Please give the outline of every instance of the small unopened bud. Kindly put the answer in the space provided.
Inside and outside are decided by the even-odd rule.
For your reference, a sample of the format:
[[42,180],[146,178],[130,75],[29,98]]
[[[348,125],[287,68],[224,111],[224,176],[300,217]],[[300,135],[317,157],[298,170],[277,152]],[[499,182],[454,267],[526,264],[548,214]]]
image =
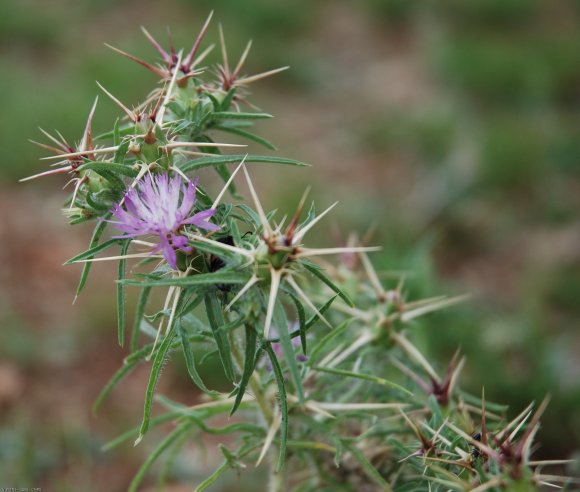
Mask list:
[[135,155],[139,155],[141,152],[141,146],[135,142],[132,142],[129,146],[128,148],[128,152]]
[[153,128],[150,128],[147,132],[144,137],[144,142],[147,144],[151,144],[155,143],[156,139],[156,137]]

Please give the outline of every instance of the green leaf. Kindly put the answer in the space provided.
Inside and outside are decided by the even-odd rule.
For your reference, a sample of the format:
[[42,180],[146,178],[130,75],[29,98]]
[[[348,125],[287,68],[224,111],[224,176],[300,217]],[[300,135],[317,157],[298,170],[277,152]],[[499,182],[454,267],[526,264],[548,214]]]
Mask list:
[[127,154],[131,140],[127,138],[124,142],[120,142],[116,151],[114,155],[113,160],[114,163],[123,165],[125,161],[125,158]]
[[226,132],[237,135],[260,144],[267,148],[271,150],[276,151],[277,149],[271,142],[264,138],[251,132],[232,126],[216,125],[214,128],[218,130]]
[[188,433],[194,425],[194,422],[190,421],[183,422],[162,440],[162,441],[152,452],[148,454],[147,458],[136,474],[128,488],[128,492],[136,492],[139,485],[147,472],[160,455],[164,452],[179,440],[179,438]]
[[112,377],[103,388],[100,392],[92,406],[92,412],[94,416],[104,401],[109,395],[116,385],[134,369],[137,363],[138,362],[129,363],[125,362],[115,373]]
[[[119,119],[118,117],[115,121],[112,133],[113,143],[114,146],[119,146],[121,142],[121,138],[119,124]],[[94,140],[98,140],[98,136],[97,138]]]
[[236,463],[248,454],[254,451],[259,446],[249,443],[239,448],[236,453],[229,452],[225,453],[222,445],[220,448],[226,457],[225,461],[204,481],[194,489],[194,492],[202,492],[215,482],[219,477],[233,465],[235,469],[238,465]]
[[[118,436],[101,447],[102,451],[107,451],[116,447],[130,439],[138,435],[139,431],[139,427],[134,427]],[[150,422],[150,428],[172,421],[182,416],[182,412],[176,411],[172,411],[151,419]]]
[[140,442],[148,430],[154,393],[159,378],[173,339],[175,335],[175,331],[172,325],[169,329],[169,333],[164,337],[155,354],[146,391],[143,418],[139,432],[139,435],[135,443],[135,445]]
[[427,405],[431,413],[431,417],[430,422],[431,427],[435,429],[439,428],[442,424],[444,420],[440,405],[439,404],[435,395],[431,394],[427,401]]
[[272,348],[270,343],[266,342],[262,346],[268,355],[269,356],[273,371],[278,387],[281,416],[280,439],[280,447],[277,468],[278,472],[283,469],[285,463],[285,459],[288,436],[288,414],[287,399],[283,374],[276,356]]
[[300,404],[304,404],[304,393],[301,378],[296,359],[296,354],[293,346],[291,342],[290,334],[288,329],[289,325],[284,309],[279,299],[277,299],[274,305],[273,319],[277,329],[280,340],[280,344],[297,392]]
[[252,326],[245,324],[245,333],[246,341],[244,366],[241,378],[237,388],[236,398],[229,415],[233,415],[239,406],[245,393],[246,388],[253,373],[258,359],[260,358],[256,356],[256,347],[257,335],[255,330]]
[[[132,353],[125,358],[123,364],[110,379],[101,391],[96,399],[92,409],[93,413],[96,413],[103,402],[109,395],[116,385],[135,368],[135,366],[144,361],[151,352],[154,344],[151,343],[146,345],[142,348]],[[188,341],[206,341],[202,335],[188,335]],[[178,341],[171,344],[169,351],[177,350],[181,342]]]
[[227,93],[223,100],[222,101],[221,108],[219,108],[223,111],[227,111],[229,108],[232,102],[235,95],[235,92],[236,88],[232,87]]
[[[120,137],[131,135],[135,133],[135,124],[128,124],[130,125],[118,128],[118,132],[116,132],[117,128],[111,131],[105,132],[94,137],[94,141],[99,141],[114,138],[114,145],[118,145],[118,141],[120,141]],[[117,123],[114,125],[117,126]]]
[[273,118],[273,114],[258,112],[254,113],[246,112],[240,112],[232,111],[234,112],[225,111],[220,112],[215,112],[211,115],[213,119],[222,120],[247,120],[264,119],[268,119]]
[[219,271],[205,274],[197,274],[185,277],[168,278],[158,279],[146,279],[141,281],[133,279],[125,279],[122,282],[128,285],[149,286],[149,287],[162,286],[171,286],[188,287],[200,285],[233,284],[239,284],[246,283],[250,278],[246,274],[229,271]]
[[233,382],[235,379],[231,354],[231,348],[227,336],[221,328],[225,324],[223,318],[221,308],[219,307],[215,293],[211,293],[207,292],[205,296],[205,302],[208,319],[217,345],[220,358],[227,378]]
[[[111,214],[107,214],[102,221],[98,223],[94,230],[89,246],[89,251],[97,246],[99,240],[107,225],[106,219],[110,218]],[[76,291],[76,296],[78,296],[84,287],[93,262],[88,262],[83,265],[80,281]],[[85,258],[92,258],[94,254],[92,254]]]
[[150,287],[144,287],[141,291],[138,301],[133,324],[131,336],[130,349],[132,353],[137,350],[139,338],[141,321],[143,318],[145,309],[149,296],[151,289]]
[[225,460],[214,472],[194,489],[194,492],[202,492],[210,486],[226,471],[230,468],[228,460]]
[[318,311],[318,313],[315,313],[306,323],[305,329],[307,330],[311,328],[319,319],[319,317],[324,315],[325,313],[330,307],[334,301],[336,299],[337,295],[335,295],[326,302]]
[[[126,300],[125,291],[125,285],[121,282],[117,282],[117,315],[118,341],[120,346],[123,347],[125,338],[125,304]],[[126,258],[119,259],[118,268],[118,280],[122,281],[125,277],[126,271]],[[120,256],[126,256],[131,241],[127,240],[122,244]]]
[[108,181],[110,185],[111,190],[102,190],[102,191],[92,195],[96,198],[115,198],[115,196],[121,194],[126,188],[125,184],[122,179],[109,169],[102,169],[93,171],[98,174]]
[[178,328],[180,335],[182,346],[184,356],[187,370],[193,382],[204,392],[210,394],[217,394],[216,392],[208,389],[205,385],[195,366],[195,361],[193,352],[191,347],[191,343],[188,338],[187,333],[183,326],[178,321]]
[[307,164],[297,160],[272,156],[248,155],[220,155],[222,156],[208,157],[203,157],[188,161],[181,165],[180,168],[183,172],[188,172],[211,166],[217,166],[222,164],[235,163],[240,163],[245,157],[245,162],[265,163],[289,165],[300,166],[307,166]]
[[[314,314],[310,319],[306,321],[304,329],[305,333],[320,319],[318,314]],[[323,315],[330,307],[333,301],[339,296],[335,295],[324,304],[319,310],[319,314]],[[290,333],[290,338],[292,339],[298,336],[301,336],[301,330],[299,329]],[[280,342],[280,337],[276,338],[269,338],[269,341],[273,343]],[[337,329],[335,328],[332,332],[333,332]]]
[[216,244],[207,243],[199,241],[195,241],[195,249],[213,255],[230,262],[234,260],[238,259],[238,254],[230,250]]
[[127,165],[110,162],[96,161],[90,161],[83,164],[77,168],[77,171],[81,171],[92,170],[96,172],[100,172],[100,171],[116,173],[122,175],[130,177],[137,177],[138,171]]
[[354,307],[354,303],[324,272],[317,266],[311,263],[306,261],[302,261],[301,264],[311,273],[320,279],[324,283],[344,300],[349,306]]
[[213,95],[210,93],[208,91],[205,95],[210,99],[213,105],[213,107],[214,111],[218,112],[222,109],[220,101]]
[[[200,294],[196,295],[185,303],[183,308],[180,314],[181,319],[183,322],[184,317],[193,311],[203,300],[203,295]],[[198,319],[190,315],[194,318],[188,318],[192,320]]]
[[382,378],[371,375],[338,369],[320,366],[313,366],[312,369],[315,370],[344,377],[350,377],[370,381],[378,384],[384,386],[393,388],[403,392],[411,396],[414,394],[405,388],[398,384]]
[[295,304],[297,310],[299,325],[299,329],[302,351],[305,356],[307,352],[306,331],[306,325],[305,312],[304,308],[295,294],[290,291],[286,291],[290,296]]
[[255,229],[257,230],[261,227],[261,223],[259,215],[255,212],[252,208],[245,204],[239,204],[236,206],[244,212],[245,212]]
[[344,321],[338,326],[328,333],[320,340],[318,342],[310,354],[308,363],[311,367],[314,365],[324,347],[329,343],[335,338],[343,333],[349,325],[352,320],[349,319]]
[[392,489],[375,467],[371,464],[360,450],[354,445],[344,439],[343,443],[345,448],[349,450],[352,455],[361,465],[367,476],[375,482],[380,486],[382,490],[390,492],[392,491]]
[[63,265],[68,265],[84,260],[93,258],[95,254],[96,254],[114,245],[121,244],[123,240],[118,238],[114,239],[110,239],[87,250],[81,253],[66,261]]

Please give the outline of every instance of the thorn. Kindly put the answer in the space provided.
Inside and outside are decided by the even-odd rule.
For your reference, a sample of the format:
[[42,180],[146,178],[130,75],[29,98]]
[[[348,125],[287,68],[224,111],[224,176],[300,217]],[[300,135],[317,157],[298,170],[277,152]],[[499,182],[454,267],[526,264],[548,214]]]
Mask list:
[[332,331],[333,327],[324,317],[312,302],[310,299],[299,286],[291,275],[289,275],[285,278],[290,285],[302,299],[316,314]]
[[[91,127],[94,114],[98,101],[98,96],[96,96],[95,100],[89,114],[83,135],[81,141],[79,145],[79,150],[84,150],[88,151],[94,149],[92,133],[92,129]],[[94,155],[88,154],[89,158],[95,160]]]
[[222,56],[223,61],[224,71],[228,76],[229,78],[230,73],[228,60],[227,53],[224,36],[222,27],[221,22],[218,27],[219,31],[220,44],[221,48]]
[[35,179],[41,177],[50,175],[55,174],[60,174],[68,172],[72,170],[72,166],[67,166],[69,167],[54,169],[23,178],[19,179],[19,182],[24,182]]
[[[298,231],[294,237],[294,241],[300,241],[309,230],[313,227],[329,212],[338,205],[338,201],[336,201],[322,213],[313,219],[301,229]],[[303,198],[306,199],[306,197]]]
[[274,308],[281,277],[281,271],[270,268],[271,278],[271,283],[267,309],[264,330],[264,338],[268,338],[272,320]]
[[141,25],[141,29],[144,34],[148,39],[153,46],[161,55],[164,61],[170,66],[171,66],[172,61],[170,56],[169,55],[160,45],[146,29],[142,26]]
[[114,96],[108,91],[97,81],[98,82],[96,82],[100,89],[104,92],[124,111],[129,118],[129,119],[135,123],[137,122],[137,118],[135,114],[135,113],[130,110],[124,105]]
[[240,148],[247,147],[247,145],[243,144],[216,143],[214,142],[171,142],[163,146],[163,148],[168,148],[189,147],[217,147],[236,148]]
[[226,307],[224,311],[229,311],[232,305],[239,299],[259,280],[257,276],[256,275],[252,275],[252,276],[248,282],[244,285],[236,295],[229,303]]
[[190,69],[198,63],[193,63],[193,59],[207,31],[210,22],[213,16],[214,12],[213,9],[209,15],[205,22],[192,47],[185,61],[185,66],[189,72]]
[[354,252],[371,252],[380,251],[383,247],[337,247],[335,248],[314,248],[310,249],[304,248],[299,251],[296,256],[297,258],[306,257],[320,255],[325,255],[345,253]]
[[[68,152],[72,150],[72,148],[63,138],[63,142],[59,141],[46,131],[43,129],[39,127],[39,129],[43,134],[57,145],[66,152]],[[60,134],[58,135],[62,138]]]
[[418,349],[402,335],[398,334],[393,331],[390,336],[395,342],[425,370],[430,377],[438,383],[442,383],[439,377],[433,368]]
[[233,79],[237,78],[242,67],[247,57],[252,45],[252,40],[250,40],[247,44],[245,49],[241,56],[237,65],[233,72],[232,77]]
[[252,76],[240,78],[236,83],[236,85],[247,85],[254,82],[259,80],[276,74],[286,70],[290,68],[289,66],[286,66],[264,72]]
[[105,46],[139,64],[151,71],[157,75],[162,78],[166,78],[168,75],[168,73],[159,69],[159,68],[124,51],[117,48],[106,43],[105,42]]
[[[64,158],[77,157],[85,156],[88,152],[86,150],[82,151],[73,152],[66,154],[62,154],[55,156],[49,156],[41,158],[40,160],[51,160]],[[118,148],[116,145],[115,147],[101,148],[97,149],[93,149],[91,152],[95,154],[111,153],[117,150]]]
[[[195,67],[199,65],[213,50],[215,48],[215,44],[211,44],[202,52],[200,54],[192,63],[191,65],[190,72]],[[202,72],[194,72],[197,73],[197,74]]]
[[250,193],[252,197],[255,207],[257,211],[263,228],[265,232],[268,236],[272,236],[273,232],[260,202],[253,185],[246,167],[244,163],[243,168],[248,185]]
[[307,197],[312,187],[308,186],[303,194],[297,207],[296,211],[291,220],[285,232],[286,237],[293,243],[294,241],[294,236],[297,225],[305,203]]
[[61,149],[58,149],[54,147],[35,141],[31,139],[28,139],[29,142],[39,146],[45,149],[55,153],[58,154],[62,154],[66,152]]
[[238,165],[225,184],[223,188],[218,195],[211,207],[211,208],[215,209],[219,203],[221,199],[229,187],[231,183],[240,169],[244,164],[245,161],[248,156],[248,154],[246,154],[243,158],[239,165]]
[[376,291],[377,297],[380,300],[387,300],[387,294],[384,289],[379,279],[376,271],[365,253],[359,253],[364,268],[371,283]]

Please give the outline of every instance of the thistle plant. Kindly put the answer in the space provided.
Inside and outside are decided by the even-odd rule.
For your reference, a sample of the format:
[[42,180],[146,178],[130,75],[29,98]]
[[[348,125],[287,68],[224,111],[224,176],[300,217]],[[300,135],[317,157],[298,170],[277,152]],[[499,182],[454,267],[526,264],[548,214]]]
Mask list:
[[[26,179],[63,174],[74,187],[63,211],[72,225],[91,221],[95,227],[88,249],[66,262],[84,264],[77,294],[83,289],[93,262],[117,261],[118,343],[130,352],[96,400],[95,412],[121,380],[141,364],[150,368],[141,424],[110,442],[106,449],[141,442],[152,428],[171,423],[172,431],[154,448],[128,488],[136,492],[156,461],[167,459],[169,467],[182,448],[199,442],[202,434],[220,435],[223,461],[207,478],[195,484],[195,491],[206,490],[226,472],[257,466],[265,479],[253,490],[292,491],[533,490],[545,485],[566,486],[574,479],[551,472],[549,466],[563,466],[565,461],[533,461],[534,441],[547,401],[529,406],[511,419],[507,408],[462,391],[458,384],[465,361],[457,352],[444,373],[437,370],[413,342],[415,319],[465,300],[464,296],[408,300],[403,276],[390,285],[376,270],[367,254],[379,250],[352,235],[346,245],[309,248],[308,235],[336,204],[319,213],[304,193],[291,217],[278,217],[275,211],[266,211],[250,175],[269,172],[271,165],[305,166],[301,161],[273,156],[248,154],[224,140],[232,134],[274,150],[272,143],[249,131],[254,120],[271,118],[249,102],[248,86],[287,67],[249,76],[242,75],[250,43],[235,66],[230,65],[223,34],[220,28],[221,63],[209,68],[201,65],[212,47],[201,50],[211,14],[189,51],[175,51],[171,39],[167,50],[144,29],[145,35],[161,59],[157,65],[112,48],[157,75],[160,84],[133,110],[100,86],[125,114],[107,131],[94,137],[91,125],[98,101],[94,102],[78,145],[71,145],[62,135],[43,132],[48,141],[37,144],[51,152],[52,169]],[[173,353],[181,354],[192,382],[200,393],[199,403],[188,407],[155,392],[163,367]],[[211,388],[203,378],[199,366],[215,355],[231,390],[224,393]],[[126,336],[125,296],[128,288],[140,289],[129,340]],[[205,186],[212,171],[224,182],[215,190]],[[247,184],[249,200],[245,203],[235,187],[243,179]]]

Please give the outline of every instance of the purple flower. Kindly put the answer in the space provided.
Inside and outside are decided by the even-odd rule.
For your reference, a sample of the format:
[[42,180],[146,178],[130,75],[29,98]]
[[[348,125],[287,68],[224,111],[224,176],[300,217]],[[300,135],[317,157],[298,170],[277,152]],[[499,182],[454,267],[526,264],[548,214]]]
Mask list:
[[159,235],[159,244],[152,252],[162,251],[165,258],[170,266],[176,270],[176,250],[180,250],[189,254],[193,250],[188,244],[188,239],[179,232],[184,225],[193,225],[201,229],[214,231],[220,228],[207,220],[215,214],[215,209],[208,209],[191,215],[195,204],[197,179],[193,182],[184,183],[179,175],[170,178],[168,174],[149,175],[144,177],[137,188],[132,188],[126,192],[124,200],[113,208],[112,212],[116,220],[111,221],[116,228],[124,232],[123,238],[147,235]]

